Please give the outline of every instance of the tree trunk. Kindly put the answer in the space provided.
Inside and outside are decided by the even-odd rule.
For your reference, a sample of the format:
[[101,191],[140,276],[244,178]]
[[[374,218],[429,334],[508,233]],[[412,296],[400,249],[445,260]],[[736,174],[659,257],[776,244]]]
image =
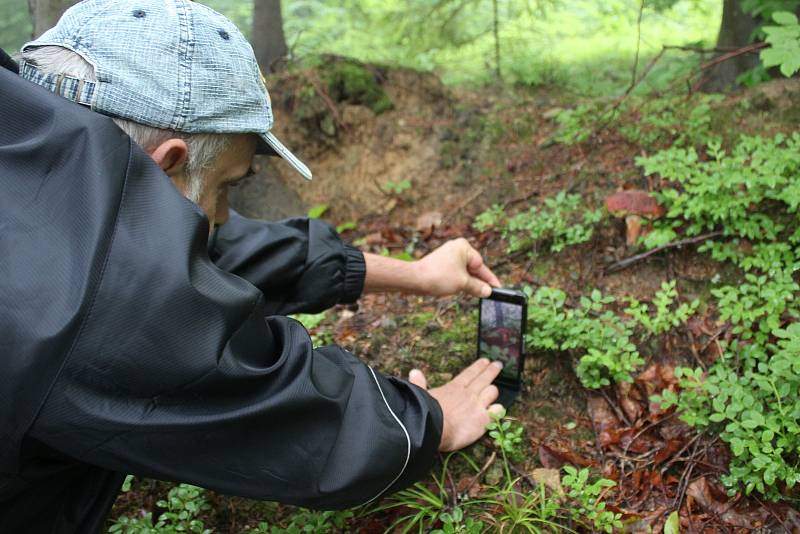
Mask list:
[[78,0],[28,0],[28,5],[31,16],[33,31],[32,38],[37,38],[47,30],[55,26],[62,14],[70,7],[78,2]]
[[276,72],[284,67],[288,51],[284,33],[281,9],[281,0],[254,0],[252,43],[257,60],[263,72],[268,73]]
[[[721,49],[735,49],[744,47],[750,44],[752,35],[759,23],[757,19],[742,10],[742,0],[724,0],[722,22],[717,43],[717,47]],[[702,87],[704,91],[712,92],[730,89],[736,85],[736,78],[741,74],[757,66],[759,62],[758,54],[748,52],[725,61],[708,70],[705,74],[707,80]]]

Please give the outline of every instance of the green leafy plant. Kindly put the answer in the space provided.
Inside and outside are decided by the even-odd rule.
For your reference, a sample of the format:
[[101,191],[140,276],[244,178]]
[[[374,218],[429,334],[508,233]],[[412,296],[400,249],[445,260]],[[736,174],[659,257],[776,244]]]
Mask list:
[[120,534],[167,534],[188,533],[211,534],[211,530],[206,528],[199,516],[210,508],[206,501],[203,489],[189,484],[181,484],[170,489],[166,499],[157,501],[157,505],[165,510],[154,522],[152,514],[148,512],[136,517],[123,516],[115,520],[109,529],[109,533]]
[[757,345],[733,343],[718,363],[706,374],[700,369],[676,369],[683,392],[679,396],[667,391],[654,399],[666,406],[677,406],[684,421],[699,428],[713,428],[730,447],[733,454],[727,475],[721,478],[733,494],[740,485],[747,494],[757,491],[774,500],[783,498],[781,484],[790,491],[800,480],[799,453],[800,447],[800,363],[796,357],[800,348],[800,324],[794,323],[784,329],[773,331],[778,341],[765,348]]
[[474,519],[470,517],[465,517],[463,510],[459,507],[455,507],[451,512],[445,512],[440,515],[439,519],[442,523],[442,527],[431,531],[431,534],[481,534],[484,529],[484,525],[482,521]]
[[677,394],[667,390],[653,399],[665,406],[675,406],[686,424],[718,433],[733,453],[728,473],[721,478],[732,494],[741,489],[748,493],[757,492],[778,501],[800,481],[797,433],[800,411],[797,355],[800,348],[800,310],[794,297],[800,289],[795,277],[798,270],[798,246],[800,234],[796,228],[800,191],[797,180],[800,175],[800,134],[770,138],[744,136],[728,154],[718,143],[709,143],[706,160],[701,160],[693,149],[670,149],[639,161],[648,173],[658,173],[667,186],[659,195],[669,208],[666,218],[656,224],[677,234],[696,235],[713,230],[723,236],[700,247],[718,261],[738,266],[742,277],[731,283],[720,284],[711,290],[720,321],[728,325],[733,340],[720,344],[723,353],[708,370],[681,368],[675,370],[682,390]]
[[614,381],[631,381],[633,371],[644,362],[632,340],[634,322],[620,320],[618,315],[607,307],[615,301],[610,297],[605,297],[596,289],[589,296],[582,298],[577,307],[566,306],[567,294],[558,288],[542,287],[534,292],[528,289],[529,297],[528,317],[530,334],[527,338],[528,346],[538,349],[575,352],[579,359],[576,372],[584,386],[594,389],[610,385]]
[[297,314],[292,317],[301,323],[309,332],[312,342],[315,347],[334,343],[333,333],[322,326],[327,316],[326,312],[316,314]]
[[708,143],[713,137],[711,129],[713,107],[725,98],[721,95],[698,94],[691,97],[677,96],[668,96],[646,100],[638,109],[626,110],[620,121],[619,131],[628,142],[649,147],[660,145],[683,146],[694,146]]
[[341,234],[347,231],[352,231],[357,229],[357,223],[353,221],[347,221],[336,226],[336,232]]
[[449,464],[454,457],[463,458],[476,473],[480,468],[464,453],[458,452],[447,455],[444,459],[441,472],[432,474],[432,486],[419,481],[411,487],[396,493],[383,502],[370,509],[369,513],[398,509],[402,510],[402,515],[386,529],[386,533],[400,529],[405,533],[416,530],[420,533],[433,529],[442,518],[443,514],[449,514],[450,520],[454,519],[453,512],[450,508],[449,496],[445,486]]
[[521,461],[523,457],[520,447],[524,430],[523,426],[510,420],[505,418],[505,413],[495,414],[491,414],[492,420],[487,428],[488,434],[492,439],[495,446],[500,452],[503,460],[503,463],[507,478],[511,480],[510,468],[509,466],[511,461]]
[[666,534],[680,534],[680,517],[678,511],[673,511],[668,517],[667,521],[665,523],[663,532]]
[[651,307],[633,298],[629,299],[629,307],[623,311],[634,319],[651,335],[661,335],[686,322],[696,311],[700,304],[697,299],[689,303],[681,303],[677,307],[673,306],[678,296],[675,280],[663,282],[660,290],[656,292],[652,307],[655,313],[651,315]]
[[329,206],[326,204],[320,204],[314,206],[310,208],[307,214],[309,218],[321,218],[329,210]]
[[800,170],[800,134],[795,133],[790,136],[780,134],[771,139],[754,136],[743,136],[730,153],[722,149],[720,141],[711,141],[707,147],[707,160],[702,160],[694,148],[672,148],[637,160],[647,175],[659,175],[666,185],[657,196],[668,209],[666,217],[656,222],[654,227],[676,233],[679,229],[685,236],[696,236],[712,230],[721,230],[724,236],[757,241],[773,241],[791,224],[800,205],[800,183],[796,178]]
[[490,532],[498,532],[540,534],[554,532],[573,532],[563,525],[565,517],[563,506],[556,495],[548,494],[543,484],[535,491],[521,491],[516,480],[508,480],[507,482],[489,491],[486,498],[477,502],[491,507],[492,512],[486,514],[486,520],[491,526]]
[[593,482],[589,481],[589,470],[585,468],[580,470],[570,465],[565,465],[563,470],[567,473],[562,479],[562,483],[568,490],[567,495],[578,505],[570,509],[571,516],[575,520],[597,530],[611,533],[616,529],[622,529],[621,514],[606,510],[606,504],[602,500],[605,489],[616,486],[615,482],[605,479],[599,479]]
[[395,181],[388,181],[383,183],[382,187],[384,192],[397,196],[401,196],[405,192],[412,188],[412,184],[411,180],[407,179]]
[[585,210],[581,195],[570,195],[562,191],[555,196],[545,199],[541,207],[536,206],[510,217],[506,217],[499,206],[494,206],[477,217],[474,225],[480,232],[492,227],[500,228],[504,239],[508,244],[508,253],[514,253],[529,251],[535,254],[538,243],[546,243],[550,252],[558,252],[569,246],[586,242],[592,237],[595,224],[603,218],[603,210]]
[[612,112],[595,103],[585,103],[570,109],[557,110],[552,116],[559,127],[553,138],[555,142],[568,145],[580,144],[588,140],[600,124],[607,122],[612,118]]
[[767,67],[779,67],[782,74],[787,77],[791,77],[800,70],[800,22],[795,14],[787,11],[780,11],[771,15],[777,26],[766,26],[762,29],[766,35],[766,40],[771,46],[760,53],[763,64]]

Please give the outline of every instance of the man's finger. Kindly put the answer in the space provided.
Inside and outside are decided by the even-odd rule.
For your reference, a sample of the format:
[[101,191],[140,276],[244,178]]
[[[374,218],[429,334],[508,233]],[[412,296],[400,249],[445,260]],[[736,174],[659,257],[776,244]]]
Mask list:
[[413,369],[409,374],[409,382],[423,389],[427,390],[427,381],[425,376],[421,371],[417,369]]
[[480,393],[492,383],[502,370],[502,363],[495,361],[485,368],[484,368],[482,372],[476,376],[474,378],[468,386],[469,389],[476,393]]
[[503,415],[507,412],[506,411],[503,405],[496,403],[497,404],[493,404],[488,408],[488,412],[498,415]]
[[472,296],[482,298],[487,298],[491,295],[492,289],[487,283],[480,280],[474,277],[470,277],[467,281],[466,287],[464,288],[466,292]]
[[480,358],[474,362],[455,377],[452,382],[460,385],[466,387],[470,385],[491,363],[487,358]]
[[475,249],[471,245],[467,244],[468,248],[467,254],[468,254],[467,268],[469,273],[478,278],[484,281],[493,287],[498,287],[501,285],[499,280],[490,269],[486,265],[480,253]]
[[488,408],[491,404],[495,402],[499,396],[499,392],[498,388],[494,385],[490,385],[483,389],[479,395],[479,401],[481,405]]
[[494,273],[485,264],[481,264],[481,266],[476,270],[469,270],[470,274],[484,281],[493,287],[500,287],[501,283]]

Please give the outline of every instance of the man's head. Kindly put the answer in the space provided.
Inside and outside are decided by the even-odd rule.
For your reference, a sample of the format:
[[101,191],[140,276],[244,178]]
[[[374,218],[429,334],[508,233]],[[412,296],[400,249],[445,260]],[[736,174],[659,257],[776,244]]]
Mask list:
[[232,23],[209,8],[188,0],[85,0],[66,12],[58,25],[22,48],[20,75],[63,96],[114,118],[115,122],[156,161],[182,192],[206,211],[212,224],[224,222],[227,217],[227,184],[248,174],[253,155],[257,153],[279,155],[310,180],[310,171],[270,133],[273,121],[270,101],[251,47]]

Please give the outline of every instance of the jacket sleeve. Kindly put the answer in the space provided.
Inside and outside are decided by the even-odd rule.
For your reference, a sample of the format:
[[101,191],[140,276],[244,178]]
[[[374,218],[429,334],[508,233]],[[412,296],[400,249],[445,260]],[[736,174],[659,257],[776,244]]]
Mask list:
[[298,218],[277,222],[250,220],[232,210],[229,221],[216,230],[212,238],[210,254],[217,267],[246,279],[266,295],[265,308],[269,314],[316,313],[337,304],[354,303],[362,294],[366,270],[363,253],[342,241],[331,226],[317,219]]
[[[292,319],[270,315],[261,290],[242,278],[223,271],[210,260],[207,251],[208,222],[199,210],[177,192],[165,175],[134,146],[120,193],[102,194],[96,190],[112,187],[113,179],[93,181],[73,195],[82,199],[81,219],[75,219],[70,255],[91,255],[93,266],[81,295],[80,314],[59,327],[72,337],[63,347],[63,364],[26,436],[73,458],[119,472],[195,484],[225,493],[322,509],[335,509],[359,505],[406,486],[426,475],[436,455],[443,421],[438,403],[426,392],[402,380],[384,377],[338,346],[314,349],[304,327]],[[283,261],[229,263],[258,282],[293,285],[282,304],[284,311],[298,307],[308,289],[300,287],[327,273],[327,262],[344,272],[350,252],[324,228],[306,220],[261,227],[261,232],[282,236],[291,253],[273,238],[256,255],[278,250],[292,274],[272,283],[268,277],[281,271]],[[326,294],[320,306],[355,291],[342,271],[338,285],[341,295]],[[107,197],[118,209],[106,220],[91,202]],[[307,257],[301,268],[292,265],[295,258]],[[92,245],[78,240],[101,236]],[[71,179],[72,187],[84,187],[82,181]]]

